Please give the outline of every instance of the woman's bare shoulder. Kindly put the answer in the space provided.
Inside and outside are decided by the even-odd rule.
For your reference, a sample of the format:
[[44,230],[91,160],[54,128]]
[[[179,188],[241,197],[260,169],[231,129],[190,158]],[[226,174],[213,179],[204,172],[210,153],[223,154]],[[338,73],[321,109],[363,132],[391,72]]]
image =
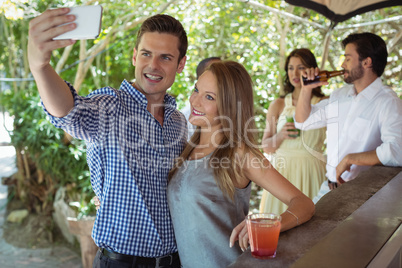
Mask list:
[[270,103],[268,111],[268,113],[275,114],[280,114],[282,111],[285,105],[285,103],[284,98],[278,98],[276,99]]

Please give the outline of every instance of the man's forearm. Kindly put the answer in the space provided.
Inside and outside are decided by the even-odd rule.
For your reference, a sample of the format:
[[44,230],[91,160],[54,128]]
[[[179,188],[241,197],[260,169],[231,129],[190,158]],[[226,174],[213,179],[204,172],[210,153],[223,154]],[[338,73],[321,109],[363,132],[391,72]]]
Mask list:
[[32,70],[33,75],[35,79],[38,89],[40,95],[44,105],[50,114],[56,117],[65,117],[74,106],[74,100],[69,88],[62,78],[61,78],[49,64],[48,66],[39,71]]
[[298,101],[296,106],[295,119],[296,122],[302,123],[309,117],[311,110],[311,91],[304,90],[302,89],[300,93]]
[[344,183],[344,181],[341,177],[341,176],[345,171],[349,171],[351,166],[353,165],[364,166],[371,166],[376,165],[381,163],[377,155],[375,150],[371,151],[370,151],[358,153],[352,153],[345,156],[336,167],[336,178],[338,183],[340,184]]
[[30,21],[29,26],[29,34],[27,50],[28,60],[30,69],[35,79],[39,93],[45,106],[49,113],[56,117],[62,117],[68,114],[74,105],[74,100],[69,88],[63,80],[55,71],[50,64],[52,53],[55,49],[63,48],[75,43],[75,40],[53,40],[53,38],[59,35],[72,30],[76,28],[76,24],[72,23],[75,19],[75,15],[66,15],[71,10],[68,8],[62,8],[58,9],[50,9]]
[[371,166],[381,164],[381,163],[376,153],[376,149],[371,151],[358,153],[354,153],[347,155],[348,161],[348,163],[352,165],[352,164],[356,165],[365,166]]

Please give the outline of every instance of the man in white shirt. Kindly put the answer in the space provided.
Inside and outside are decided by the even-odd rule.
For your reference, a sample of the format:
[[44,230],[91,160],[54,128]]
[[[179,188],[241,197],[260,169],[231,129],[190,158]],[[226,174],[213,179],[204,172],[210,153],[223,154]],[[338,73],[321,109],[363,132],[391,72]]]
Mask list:
[[[402,101],[391,88],[383,84],[380,78],[384,71],[388,55],[386,45],[382,38],[372,33],[350,34],[342,43],[345,49],[345,59],[342,65],[345,71],[344,81],[349,84],[333,92],[330,97],[314,105],[310,105],[311,92],[314,87],[328,84],[328,82],[322,82],[303,86],[301,91],[296,109],[295,120],[295,126],[304,130],[327,127],[327,174],[328,182],[324,182],[317,197],[312,201],[317,202],[321,196],[340,185],[355,178],[359,173],[373,165],[402,166]],[[319,73],[318,68],[306,69],[303,76],[312,79]]]

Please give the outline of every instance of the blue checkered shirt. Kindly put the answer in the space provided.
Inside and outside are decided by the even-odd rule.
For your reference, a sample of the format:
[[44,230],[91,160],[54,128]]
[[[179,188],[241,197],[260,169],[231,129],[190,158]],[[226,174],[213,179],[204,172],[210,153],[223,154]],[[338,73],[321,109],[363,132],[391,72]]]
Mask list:
[[91,182],[93,189],[101,202],[93,229],[92,236],[97,246],[123,254],[148,257],[156,257],[166,255],[177,251],[173,228],[167,201],[167,176],[175,158],[180,155],[186,141],[187,133],[187,128],[184,116],[176,110],[176,103],[173,97],[166,95],[164,100],[165,110],[163,126],[147,111],[147,98],[132,86],[128,81],[124,80],[121,85],[119,90],[107,87],[96,90],[86,97],[79,96],[71,85],[67,83],[74,97],[75,105],[68,115],[62,118],[53,117],[47,112],[51,121],[55,126],[63,129],[74,137],[85,140],[87,145],[87,160],[91,174]]

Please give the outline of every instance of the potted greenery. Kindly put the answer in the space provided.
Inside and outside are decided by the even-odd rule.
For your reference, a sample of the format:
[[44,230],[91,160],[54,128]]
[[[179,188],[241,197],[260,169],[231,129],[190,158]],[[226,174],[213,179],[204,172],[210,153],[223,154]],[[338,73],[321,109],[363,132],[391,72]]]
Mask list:
[[[25,208],[32,214],[36,214],[42,217],[51,218],[58,213],[55,203],[59,201],[66,204],[61,211],[68,230],[69,226],[67,217],[88,223],[93,220],[96,213],[94,204],[90,201],[94,195],[91,185],[89,171],[86,160],[85,142],[73,139],[67,135],[61,130],[54,127],[47,119],[40,104],[40,100],[36,90],[29,87],[26,91],[18,90],[7,90],[0,93],[0,104],[14,119],[13,129],[10,133],[11,143],[16,148],[16,155],[17,173],[12,176],[9,189],[12,199],[22,203]],[[54,224],[50,222],[49,226],[45,226],[43,231],[54,233]],[[90,238],[91,231],[86,228],[86,236]],[[63,193],[62,197],[56,196],[60,189]],[[70,228],[72,232],[76,232],[77,228]],[[86,253],[82,255],[84,264]],[[56,220],[57,225],[60,225]]]

